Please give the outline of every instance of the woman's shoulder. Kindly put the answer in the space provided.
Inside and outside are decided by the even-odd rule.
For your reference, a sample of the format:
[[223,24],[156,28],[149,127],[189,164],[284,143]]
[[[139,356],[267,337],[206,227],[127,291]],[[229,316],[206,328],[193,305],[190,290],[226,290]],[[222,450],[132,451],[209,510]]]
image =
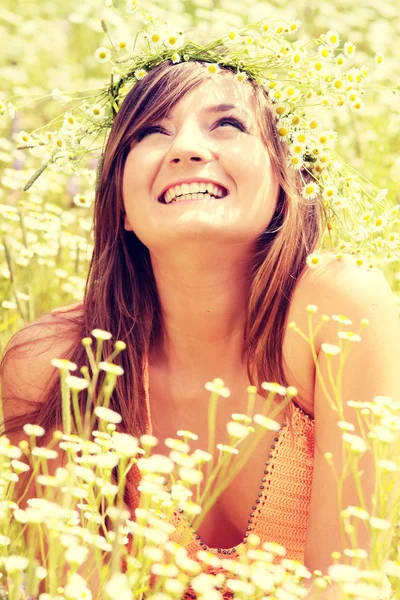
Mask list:
[[316,306],[318,315],[326,314],[331,317],[335,315],[344,315],[354,322],[354,326],[358,328],[361,319],[375,320],[377,315],[385,315],[385,319],[391,319],[396,326],[398,319],[398,312],[396,298],[382,270],[357,256],[347,255],[338,256],[332,253],[322,254],[320,263],[314,268],[307,268],[299,280],[297,288],[297,302],[305,310],[308,305],[312,304]]
[[73,303],[66,306],[58,307],[52,309],[50,314],[55,315],[66,314],[70,316],[78,316],[78,317],[83,315],[84,305],[84,301],[78,301],[80,302]]
[[298,290],[314,304],[311,300],[313,295],[321,301],[332,299],[333,295],[352,297],[357,298],[368,290],[372,293],[377,292],[382,292],[390,295],[392,292],[389,284],[381,269],[362,258],[347,254],[335,254],[330,251],[320,255],[320,262],[314,267],[306,267],[298,281]]
[[32,373],[42,369],[47,371],[50,367],[50,359],[59,357],[80,337],[83,312],[83,303],[76,303],[63,307],[57,308],[40,316],[24,326],[11,336],[6,345],[2,359],[2,376],[6,372],[10,374],[24,368],[33,377]]
[[[26,410],[26,401],[40,402],[44,395],[44,391],[52,380],[59,375],[57,370],[50,362],[55,358],[64,358],[70,354],[81,338],[80,316],[83,308],[75,305],[71,310],[56,312],[53,316],[52,312],[46,313],[23,327],[12,336],[5,347],[0,366],[0,375],[4,416],[11,414],[15,415]],[[68,313],[71,318],[64,318]]]

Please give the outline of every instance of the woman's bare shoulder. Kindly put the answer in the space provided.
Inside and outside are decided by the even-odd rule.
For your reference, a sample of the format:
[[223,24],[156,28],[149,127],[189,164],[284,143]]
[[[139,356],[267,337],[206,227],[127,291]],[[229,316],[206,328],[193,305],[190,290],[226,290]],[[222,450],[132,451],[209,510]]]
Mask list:
[[1,382],[3,406],[9,398],[14,404],[16,398],[32,401],[40,401],[43,395],[44,390],[52,379],[58,375],[57,369],[51,365],[51,359],[56,358],[63,358],[72,352],[74,345],[78,344],[81,337],[80,323],[82,322],[83,308],[77,304],[47,313],[28,324],[15,333],[7,343],[4,353],[1,366]]
[[356,256],[348,255],[339,256],[331,252],[321,253],[321,261],[318,266],[311,268],[307,267],[298,280],[296,287],[296,294],[309,304],[314,304],[319,307],[318,302],[323,303],[331,300],[336,296],[344,295],[356,297],[361,293],[360,285],[364,293],[368,288],[373,291],[377,283],[385,288],[386,293],[391,289],[383,273],[378,267],[370,266],[368,262],[358,263]]

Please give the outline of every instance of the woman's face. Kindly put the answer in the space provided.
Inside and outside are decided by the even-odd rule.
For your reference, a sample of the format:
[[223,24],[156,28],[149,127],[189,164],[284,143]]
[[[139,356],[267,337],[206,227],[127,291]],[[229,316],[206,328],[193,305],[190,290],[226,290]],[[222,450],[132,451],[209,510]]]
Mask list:
[[[123,178],[123,200],[126,213],[124,228],[133,231],[152,253],[180,251],[185,244],[201,242],[203,251],[223,245],[252,244],[270,223],[275,210],[279,188],[278,182],[272,170],[268,151],[263,142],[254,112],[250,86],[236,81],[232,76],[217,75],[201,84],[175,105],[169,117],[160,121],[137,142],[133,144],[125,164]],[[195,180],[210,180],[230,192],[226,197],[194,199],[187,202],[177,201],[168,204],[157,201],[163,191],[188,179]],[[171,190],[170,194],[187,192],[188,188]],[[235,105],[229,109],[219,105]]]

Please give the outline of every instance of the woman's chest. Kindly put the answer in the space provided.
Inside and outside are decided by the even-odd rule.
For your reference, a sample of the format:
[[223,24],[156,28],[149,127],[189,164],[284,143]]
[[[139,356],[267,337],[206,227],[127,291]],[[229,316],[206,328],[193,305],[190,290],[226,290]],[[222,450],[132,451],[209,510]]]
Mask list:
[[[232,418],[232,414],[245,412],[247,394],[246,389],[250,384],[245,373],[238,368],[237,375],[233,382],[225,382],[231,391],[230,398],[219,398],[216,420],[214,450],[213,454],[214,468],[223,459],[226,464],[216,482],[223,482],[225,489],[209,509],[205,518],[196,532],[205,546],[216,548],[231,548],[243,541],[247,533],[252,530],[255,515],[264,496],[265,491],[271,483],[274,473],[271,459],[274,455],[276,446],[280,443],[280,432],[265,429],[264,435],[257,447],[252,450],[245,465],[239,469],[243,453],[230,456],[216,449],[216,444],[232,444],[226,425]],[[165,438],[177,438],[177,430],[187,430],[196,434],[199,439],[190,441],[190,453],[197,449],[208,450],[208,405],[209,393],[199,386],[198,394],[186,403],[177,405],[168,395],[168,391],[157,374],[153,374],[149,371],[149,392],[153,433],[160,441],[155,451],[169,456],[170,450],[164,443]],[[288,382],[299,389],[299,397],[295,399],[298,405],[312,416],[314,370],[311,356],[307,356],[304,340],[293,335],[285,339],[284,355],[290,376]],[[202,507],[209,501],[216,486],[210,486],[210,478],[206,476],[199,487]],[[285,412],[276,401],[274,418],[281,426],[285,421]],[[254,413],[261,412],[265,405],[265,400],[257,395]],[[194,486],[192,500],[197,501],[196,489]],[[202,467],[205,474],[207,467]]]

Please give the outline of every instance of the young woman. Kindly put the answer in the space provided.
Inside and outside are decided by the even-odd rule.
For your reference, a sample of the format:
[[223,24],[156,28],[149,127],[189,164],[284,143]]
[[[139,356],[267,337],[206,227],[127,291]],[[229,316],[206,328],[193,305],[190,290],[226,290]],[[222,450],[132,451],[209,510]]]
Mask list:
[[[259,412],[265,399],[263,380],[297,387],[298,394],[287,411],[282,409],[275,418],[281,425],[280,432],[266,432],[265,441],[211,510],[190,544],[192,556],[201,546],[234,557],[251,530],[264,541],[277,541],[286,546],[288,558],[303,560],[308,569],[325,571],[332,562],[331,552],[341,549],[336,483],[324,454],[331,451],[337,471],[341,470],[342,431],[316,376],[310,347],[287,325],[292,321],[307,332],[307,305],[317,305],[319,315],[345,314],[357,331],[361,318],[370,320],[360,344],[354,344],[343,375],[343,400],[371,400],[379,394],[399,399],[399,381],[396,362],[400,349],[397,309],[391,290],[380,270],[358,268],[349,257],[340,260],[327,253],[318,269],[308,269],[305,258],[319,247],[322,231],[320,201],[305,201],[300,194],[300,174],[287,166],[287,151],[275,134],[274,114],[265,91],[250,81],[239,83],[228,68],[211,78],[200,61],[174,65],[167,62],[155,67],[127,96],[116,116],[106,148],[94,211],[94,249],[83,303],[47,314],[13,337],[3,361],[3,401],[5,417],[18,416],[5,429],[13,444],[20,440],[22,423],[37,422],[49,432],[60,427],[61,415],[58,373],[50,364],[51,357],[65,357],[81,365],[87,363],[79,340],[96,327],[113,333],[112,342],[104,343],[107,355],[116,339],[124,340],[128,347],[119,357],[125,373],[119,380],[110,406],[123,416],[121,429],[135,435],[150,431],[161,440],[175,436],[178,429],[191,430],[200,436],[190,447],[207,449],[207,396],[204,383],[220,376],[231,391],[231,396],[219,403],[216,440],[227,444],[226,424],[234,413],[245,413],[248,384],[259,388],[254,412]],[[338,344],[338,322],[331,319],[317,334],[316,347],[321,374],[328,382],[326,357],[320,349],[323,342]],[[361,459],[365,498],[371,498],[374,482],[373,460],[367,456]],[[359,504],[356,487],[347,479],[343,492],[343,506]],[[354,410],[345,405],[346,420],[359,432]],[[137,496],[133,484],[125,499],[133,512]],[[367,531],[361,531],[360,547],[370,547]],[[169,449],[159,443],[156,452],[169,454]],[[178,515],[179,527],[189,527]]]

